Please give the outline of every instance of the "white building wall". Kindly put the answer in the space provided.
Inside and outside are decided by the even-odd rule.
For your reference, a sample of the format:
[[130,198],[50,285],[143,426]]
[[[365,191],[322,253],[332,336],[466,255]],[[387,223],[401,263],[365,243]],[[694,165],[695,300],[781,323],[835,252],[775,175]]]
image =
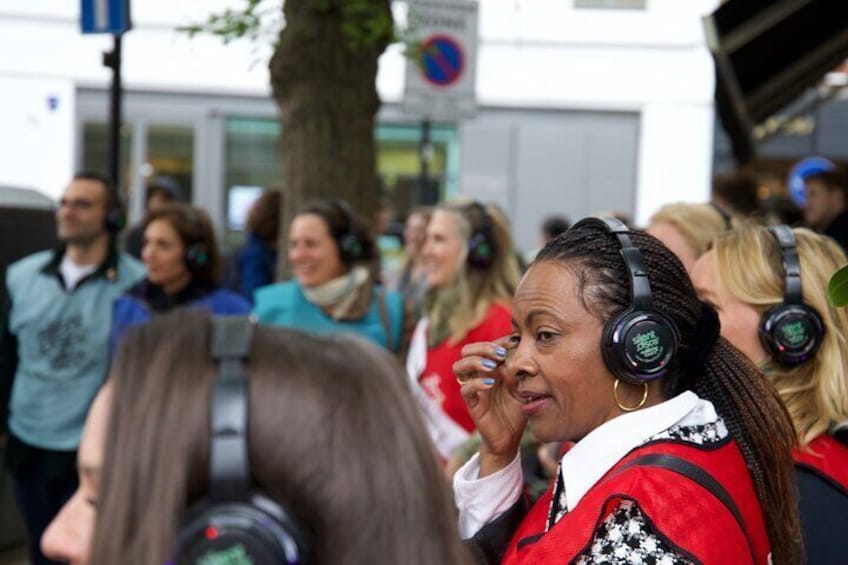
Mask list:
[[[648,0],[647,10],[574,10],[572,0],[481,0],[478,72],[478,98],[480,105],[514,108],[637,112],[641,115],[634,214],[642,224],[656,207],[671,200],[703,200],[708,195],[712,145],[713,104],[713,65],[705,46],[699,18],[716,7],[718,0]],[[133,7],[134,28],[124,40],[124,81],[126,88],[164,92],[194,92],[269,97],[267,62],[271,50],[267,44],[253,45],[243,40],[224,46],[217,38],[199,36],[191,40],[174,27],[203,20],[212,10],[239,3],[226,0],[135,0]],[[109,36],[82,36],[78,23],[79,2],[57,2],[53,0],[4,0],[0,9],[0,76],[65,81],[78,86],[107,88],[111,71],[101,66],[101,53],[111,48]],[[384,102],[399,102],[403,94],[404,61],[401,46],[392,46],[381,60],[377,87]],[[9,106],[20,100],[7,90],[0,94],[0,105]],[[36,187],[54,193],[54,180],[37,180]],[[12,137],[16,133],[4,127],[0,137]],[[67,154],[74,156],[75,149],[70,141]]]

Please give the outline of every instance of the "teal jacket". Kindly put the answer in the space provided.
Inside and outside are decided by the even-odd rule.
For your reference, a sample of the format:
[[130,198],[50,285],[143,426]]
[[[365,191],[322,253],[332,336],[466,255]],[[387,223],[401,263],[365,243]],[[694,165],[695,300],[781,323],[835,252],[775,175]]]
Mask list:
[[106,374],[109,356],[108,342],[113,301],[144,277],[144,268],[139,262],[125,254],[114,251],[96,271],[81,281],[73,291],[66,291],[58,268],[64,253],[45,251],[25,257],[9,267],[5,280],[10,302],[5,322],[3,355],[14,359],[3,359],[2,367],[14,367],[12,374],[0,374],[0,380],[13,379],[8,420],[9,431],[26,444],[49,450],[73,450],[77,448],[88,409]]
[[256,289],[254,296],[254,313],[259,323],[290,327],[317,335],[339,332],[354,333],[395,352],[400,351],[404,312],[403,298],[399,293],[388,291],[378,285],[373,287],[371,303],[365,315],[361,318],[353,320],[336,320],[327,315],[322,309],[309,301],[296,281],[292,280]]

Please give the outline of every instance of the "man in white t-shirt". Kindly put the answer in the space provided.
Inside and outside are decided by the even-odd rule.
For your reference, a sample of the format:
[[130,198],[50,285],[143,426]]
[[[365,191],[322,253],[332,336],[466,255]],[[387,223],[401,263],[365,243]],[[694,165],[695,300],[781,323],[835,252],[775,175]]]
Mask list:
[[35,253],[12,264],[4,275],[9,303],[4,305],[0,337],[0,390],[11,388],[8,422],[9,440],[6,449],[6,462],[10,471],[15,497],[29,534],[30,561],[34,564],[53,563],[40,554],[39,543],[42,532],[77,487],[76,452],[87,411],[106,374],[108,362],[108,339],[113,301],[144,276],[143,265],[117,250],[114,240],[123,223],[119,199],[107,179],[94,173],[78,173],[65,189],[56,214],[58,236],[62,244],[57,250]]

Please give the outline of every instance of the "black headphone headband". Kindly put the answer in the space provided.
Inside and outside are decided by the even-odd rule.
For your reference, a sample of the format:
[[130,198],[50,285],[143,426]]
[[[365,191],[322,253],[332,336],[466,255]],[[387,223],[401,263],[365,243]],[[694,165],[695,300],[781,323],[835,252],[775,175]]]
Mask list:
[[786,225],[770,226],[768,229],[775,238],[780,246],[784,270],[784,304],[803,304],[803,296],[801,278],[800,260],[797,250],[797,244],[794,233],[790,227]]
[[595,226],[614,235],[618,242],[629,281],[630,301],[628,307],[607,321],[602,332],[601,349],[606,366],[615,377],[631,384],[643,384],[666,375],[675,366],[680,341],[679,332],[673,320],[654,308],[650,282],[641,254],[630,238],[630,229],[620,220],[613,218],[586,218],[573,226],[571,230]]
[[219,372],[211,392],[210,407],[210,497],[213,501],[226,500],[244,500],[250,492],[249,466],[247,443],[248,384],[244,371],[244,362],[247,358],[253,334],[253,323],[248,317],[231,317],[213,318],[211,329],[210,354],[219,366]]
[[630,302],[635,309],[648,310],[653,309],[653,303],[651,287],[647,272],[642,259],[641,253],[633,244],[629,236],[630,230],[623,222],[614,217],[598,218],[591,217],[580,220],[573,228],[584,226],[598,226],[615,235],[619,242],[620,248],[620,254],[624,262],[628,276],[630,292]]
[[219,372],[210,392],[209,496],[188,511],[178,535],[177,564],[182,565],[211,562],[241,562],[259,565],[304,565],[310,562],[309,551],[301,528],[280,504],[252,488],[248,451],[248,380],[245,373],[245,361],[248,357],[254,330],[253,321],[247,317],[217,317],[211,320],[210,355],[217,363]]
[[732,229],[732,218],[730,214],[721,206],[713,202],[707,203],[718,213],[724,223],[725,231],[728,231]]

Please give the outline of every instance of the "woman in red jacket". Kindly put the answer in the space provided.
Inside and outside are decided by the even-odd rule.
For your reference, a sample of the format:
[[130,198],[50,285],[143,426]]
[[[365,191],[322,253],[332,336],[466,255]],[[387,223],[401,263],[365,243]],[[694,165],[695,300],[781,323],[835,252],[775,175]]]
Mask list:
[[499,213],[477,202],[463,205],[443,205],[436,208],[428,225],[422,256],[428,290],[424,300],[424,317],[415,327],[407,358],[407,369],[413,384],[412,389],[421,407],[432,441],[443,459],[448,459],[454,449],[467,440],[474,429],[474,423],[468,413],[452,370],[453,363],[459,359],[464,345],[479,341],[496,339],[509,331],[511,315],[510,304],[520,273],[508,226]]
[[[715,309],[699,301],[681,262],[655,238],[629,229],[616,220],[587,219],[579,223],[542,249],[520,284],[513,301],[514,333],[501,340],[468,345],[455,368],[469,411],[483,439],[479,453],[455,474],[454,483],[462,533],[475,541],[481,560],[510,564],[585,563],[768,563],[796,563],[800,540],[791,455],[794,436],[790,420],[772,387],[748,360],[719,335],[719,324]],[[574,446],[562,456],[553,486],[527,513],[521,498],[521,471],[517,451],[519,438],[527,422],[538,441],[574,441]]]
[[702,298],[715,304],[722,321],[722,335],[760,366],[777,389],[793,420],[799,441],[795,456],[804,544],[808,563],[842,563],[848,551],[848,538],[842,533],[848,530],[848,395],[848,311],[829,306],[825,292],[830,275],[847,262],[846,256],[834,240],[807,230],[779,226],[774,228],[753,227],[728,233],[717,240],[713,249],[696,262],[692,277]]

